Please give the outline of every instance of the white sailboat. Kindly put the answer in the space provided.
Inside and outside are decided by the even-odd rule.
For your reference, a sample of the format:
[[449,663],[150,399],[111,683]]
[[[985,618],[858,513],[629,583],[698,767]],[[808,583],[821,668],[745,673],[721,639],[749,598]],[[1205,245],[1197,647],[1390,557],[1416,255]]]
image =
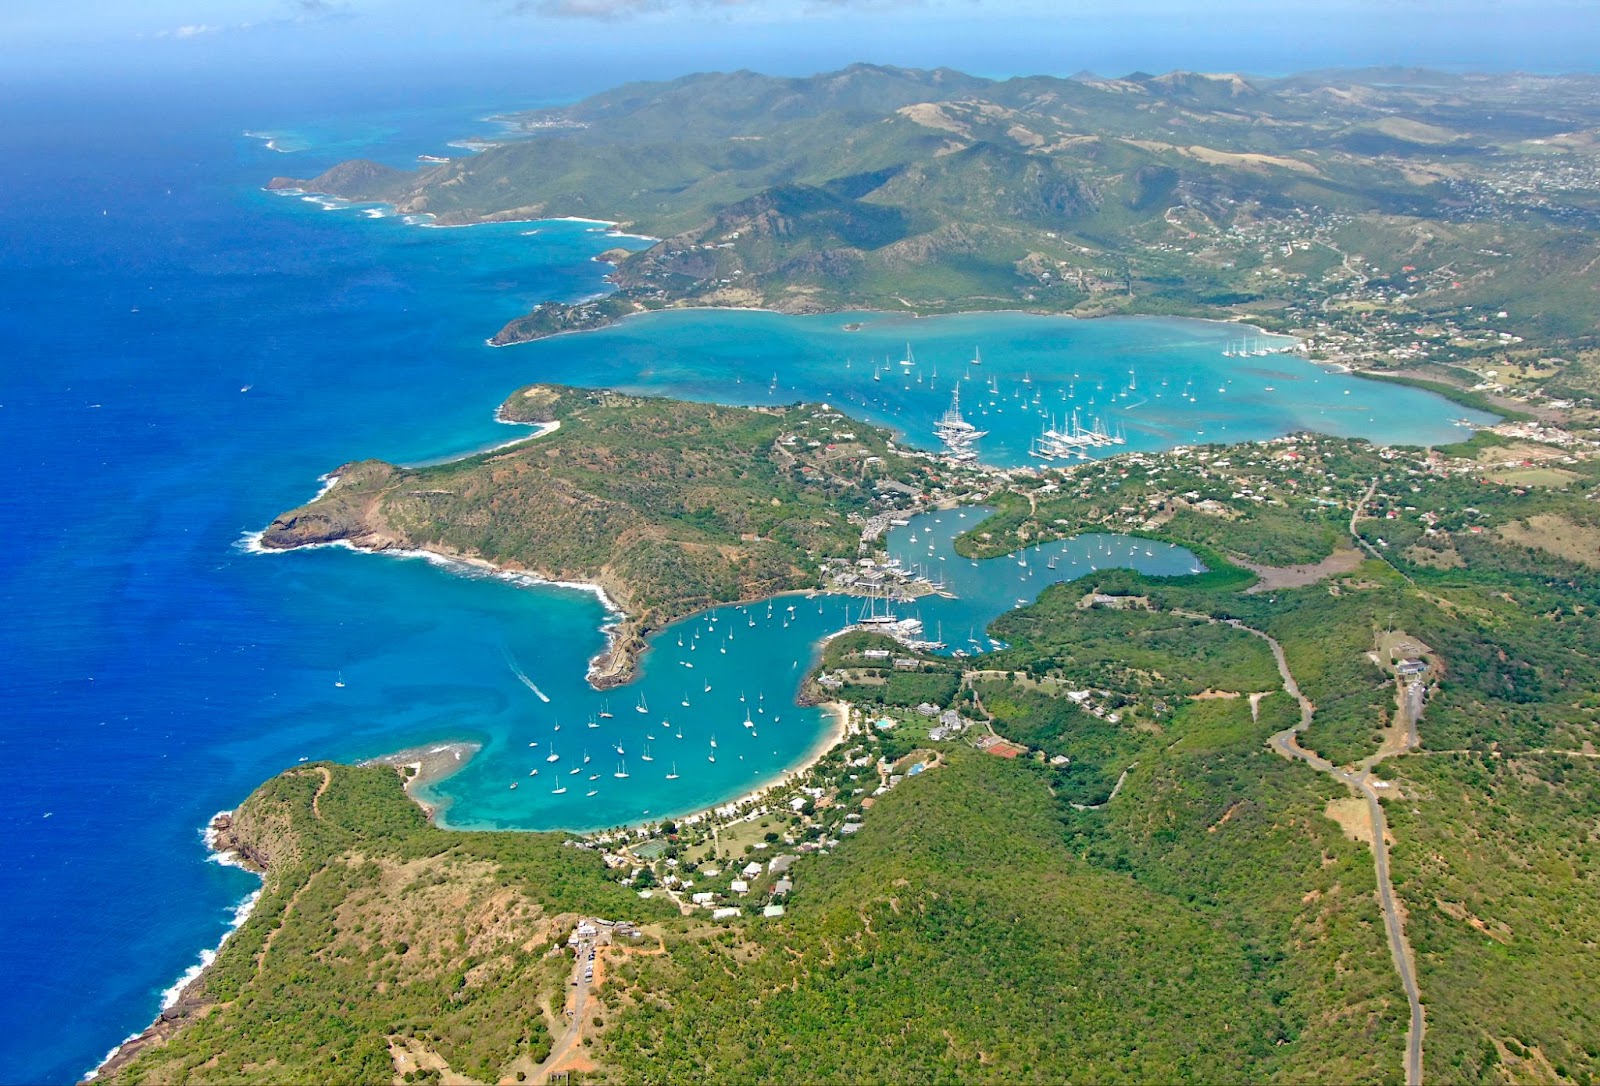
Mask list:
[[619,769],[614,773],[614,777],[621,779],[627,778],[630,775],[626,772],[625,761],[619,762]]
[[676,770],[675,762],[673,762],[671,772],[666,775],[665,779],[670,780],[675,780],[679,778],[679,775]]
[[653,757],[650,752],[650,748],[648,744],[646,744],[644,752],[641,756],[641,760],[648,762],[653,761]]
[[642,691],[639,696],[639,701],[636,710],[638,713],[645,714],[649,711]]

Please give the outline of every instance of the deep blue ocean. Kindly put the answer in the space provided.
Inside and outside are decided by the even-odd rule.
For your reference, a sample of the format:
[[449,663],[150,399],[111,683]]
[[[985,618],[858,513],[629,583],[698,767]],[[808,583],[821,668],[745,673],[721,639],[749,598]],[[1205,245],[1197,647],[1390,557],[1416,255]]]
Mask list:
[[[692,619],[660,636],[639,690],[614,691],[605,727],[586,726],[600,703],[581,678],[606,616],[593,595],[460,575],[430,564],[327,549],[277,556],[250,555],[238,541],[315,492],[324,472],[359,456],[413,462],[458,455],[515,437],[491,412],[511,389],[534,378],[601,383],[739,402],[828,398],[921,441],[959,379],[968,413],[994,432],[984,453],[996,462],[1025,463],[1028,436],[1075,406],[1123,426],[1131,448],[1271,435],[1306,426],[1406,440],[1450,440],[1457,408],[1409,390],[1376,389],[1285,356],[1224,358],[1237,329],[1179,321],[1079,323],[1002,315],[932,321],[882,316],[789,319],[766,314],[652,316],[602,333],[495,351],[483,339],[541,299],[575,299],[605,289],[594,255],[618,242],[592,223],[558,222],[431,230],[374,209],[333,209],[260,190],[273,174],[308,176],[355,153],[401,165],[493,128],[482,117],[559,94],[556,86],[499,100],[457,89],[399,104],[346,90],[335,103],[306,89],[273,97],[78,92],[11,99],[0,139],[5,215],[0,224],[0,608],[0,744],[10,776],[0,822],[0,1082],[75,1080],[158,1011],[164,990],[221,938],[256,879],[207,860],[201,828],[270,775],[305,758],[358,758],[448,738],[483,742],[484,754],[442,787],[453,825],[594,827],[730,799],[800,760],[823,732],[822,713],[791,704],[815,639],[849,617],[844,601],[797,597]],[[1116,561],[1169,573],[1191,568],[1187,552],[1094,538],[1058,545],[1062,565],[1047,577],[1040,559],[999,560],[988,573],[952,559],[946,541],[962,524],[947,515],[897,531],[890,543],[908,560],[961,566],[962,600],[926,603],[921,617],[956,646],[1053,577]],[[677,760],[681,789],[656,780]],[[910,340],[918,366],[897,365]]]

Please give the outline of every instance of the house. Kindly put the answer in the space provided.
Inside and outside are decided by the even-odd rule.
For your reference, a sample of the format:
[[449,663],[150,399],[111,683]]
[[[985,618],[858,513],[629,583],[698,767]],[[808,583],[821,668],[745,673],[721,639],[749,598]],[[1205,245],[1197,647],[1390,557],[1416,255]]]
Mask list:
[[769,918],[780,917],[784,915],[785,909],[783,905],[779,904],[769,904],[763,908],[763,916]]
[[691,897],[692,903],[698,906],[710,906],[717,896],[712,892],[696,892]]
[[746,878],[753,878],[757,877],[762,873],[763,865],[757,861],[752,861],[743,868],[742,873]]
[[774,857],[768,864],[768,871],[774,874],[784,874],[797,861],[798,857],[791,854],[785,854]]
[[735,893],[740,894],[748,894],[750,889],[749,883],[742,879],[734,879],[730,884],[730,890]]
[[716,920],[731,919],[739,916],[740,912],[739,908],[729,906],[716,909],[712,914],[712,919]]
[[773,896],[782,896],[787,895],[792,892],[792,881],[787,878],[781,878],[773,885]]
[[1423,661],[1416,659],[1402,659],[1397,666],[1397,671],[1399,675],[1406,677],[1421,675],[1427,671],[1428,665]]

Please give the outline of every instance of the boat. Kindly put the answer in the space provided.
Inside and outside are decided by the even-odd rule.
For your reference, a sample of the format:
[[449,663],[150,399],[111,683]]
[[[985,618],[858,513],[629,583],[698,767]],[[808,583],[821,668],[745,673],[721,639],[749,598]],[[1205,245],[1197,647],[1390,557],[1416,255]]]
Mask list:
[[906,350],[906,354],[904,358],[898,364],[903,367],[912,367],[916,365],[910,344],[907,341]]
[[971,365],[977,366],[982,364],[980,348],[975,347],[974,355],[970,362]]
[[718,746],[714,734],[710,738],[710,747],[714,749]]
[[338,674],[335,684],[334,684],[336,688],[344,688],[346,684],[343,679],[341,670]]
[[641,760],[647,762],[653,761],[653,757],[650,752],[650,749],[647,743],[644,752],[641,756]]
[[679,778],[675,765],[673,761],[671,772],[666,775],[665,779],[670,780],[675,780]]
[[592,797],[598,794],[597,790],[590,789],[586,794],[587,797]]
[[590,775],[588,779],[591,781],[594,781],[600,779],[600,774],[596,773]]
[[609,703],[608,700],[603,702],[602,707],[598,714],[599,718],[610,718],[614,715],[609,710]]
[[552,790],[552,794],[559,795],[566,793],[567,789],[565,785],[562,785]]
[[645,714],[649,712],[643,693],[641,692],[639,696],[639,701],[636,710],[638,713]]
[[592,715],[589,721],[588,720],[587,726],[592,729],[597,728],[600,726]]
[[684,696],[680,704],[684,707],[690,707],[690,702],[688,698],[687,692],[685,692]]
[[559,754],[552,749],[551,753],[547,757],[546,762],[554,762],[559,760]]
[[620,779],[627,778],[629,775],[626,770],[625,765],[625,760],[619,763],[619,769],[614,773],[614,777]]
[[586,748],[583,753],[582,760],[582,764],[588,764],[591,759],[587,753]]

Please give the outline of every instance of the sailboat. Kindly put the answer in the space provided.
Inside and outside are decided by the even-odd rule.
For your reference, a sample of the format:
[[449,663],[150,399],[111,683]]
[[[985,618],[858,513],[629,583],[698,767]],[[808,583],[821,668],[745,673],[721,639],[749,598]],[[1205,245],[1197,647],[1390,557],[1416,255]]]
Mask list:
[[684,707],[690,707],[690,702],[688,698],[687,691],[685,691],[681,704]]
[[614,773],[614,777],[621,779],[629,776],[625,767],[625,760],[619,763],[619,769]]
[[598,714],[599,718],[610,718],[614,715],[609,710],[609,702],[607,700],[603,702],[602,707]]
[[554,762],[559,760],[559,754],[554,750],[552,744],[552,751],[547,757],[547,762]]
[[650,748],[648,744],[646,744],[644,752],[641,756],[641,760],[648,762],[653,761],[653,757],[650,752]]
[[911,345],[907,341],[906,350],[906,356],[898,363],[903,367],[911,367],[915,365],[914,357],[912,352]]
[[597,721],[592,715],[587,724],[588,728],[594,729],[600,727]]
[[672,764],[672,770],[666,775],[665,779],[670,780],[675,780],[679,778],[679,776],[676,770],[675,761]]
[[562,784],[552,790],[552,794],[558,795],[566,793],[567,789],[565,785]]
[[343,678],[341,669],[338,674],[335,684],[334,684],[336,688],[344,688],[346,684]]
[[970,362],[971,365],[978,366],[982,364],[981,356],[981,352],[979,348],[975,347],[974,355]]
[[645,714],[649,712],[643,693],[641,692],[639,696],[639,701],[636,710],[638,713]]
[[582,760],[583,764],[588,764],[591,759],[587,752],[585,747],[583,753]]

